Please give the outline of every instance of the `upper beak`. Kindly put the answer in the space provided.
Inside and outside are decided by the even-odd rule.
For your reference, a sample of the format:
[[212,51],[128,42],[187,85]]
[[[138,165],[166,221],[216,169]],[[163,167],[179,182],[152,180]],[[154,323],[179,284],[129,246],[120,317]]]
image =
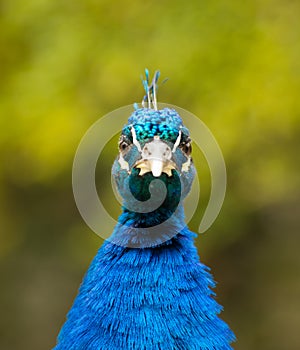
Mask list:
[[166,173],[168,176],[172,176],[172,169],[176,169],[176,164],[171,160],[172,152],[169,146],[164,142],[159,139],[159,137],[154,137],[154,140],[146,144],[142,150],[142,159],[141,159],[135,163],[134,167],[140,169],[139,175],[141,176],[151,171],[154,177],[159,177],[162,173]]

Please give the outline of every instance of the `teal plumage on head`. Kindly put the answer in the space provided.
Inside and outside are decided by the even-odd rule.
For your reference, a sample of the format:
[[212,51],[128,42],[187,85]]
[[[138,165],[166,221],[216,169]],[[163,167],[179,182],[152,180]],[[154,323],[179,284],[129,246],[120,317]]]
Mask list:
[[[167,108],[160,110],[156,110],[145,108],[141,108],[134,111],[128,120],[128,124],[134,126],[136,130],[138,139],[141,140],[152,138],[156,135],[158,135],[162,138],[172,142],[175,142],[178,136],[179,131],[183,124],[182,120],[178,113],[174,110]],[[128,125],[126,130],[128,133]]]
[[[195,171],[191,157],[191,141],[188,129],[184,127],[182,119],[175,110],[167,108],[158,111],[156,101],[156,84],[159,75],[156,71],[153,81],[149,85],[149,74],[146,70],[146,78],[143,83],[146,94],[144,108],[136,108],[129,118],[121,133],[119,144],[119,154],[113,165],[112,173],[123,200],[123,212],[110,240],[105,242],[92,262],[60,333],[55,350],[97,350],[101,349],[120,350],[230,350],[234,335],[225,322],[220,319],[218,315],[222,308],[215,300],[212,290],[214,283],[207,267],[200,262],[193,240],[195,235],[185,226],[184,219],[183,200],[190,190]],[[159,198],[164,189],[166,195],[160,203]]]
[[[123,235],[123,229],[118,228],[113,236],[116,243],[126,244],[132,246],[152,246],[157,245],[174,236],[180,227],[184,227],[182,202],[190,190],[195,172],[191,156],[191,141],[188,129],[184,127],[183,122],[176,110],[167,108],[159,110],[144,108],[139,108],[132,113],[122,131],[119,145],[120,153],[113,166],[113,177],[117,185],[119,192],[123,198],[123,207],[124,211],[120,219],[122,224],[138,227],[151,227],[151,230],[132,233],[135,244],[132,243],[131,234],[127,233]],[[152,210],[148,207],[141,213],[137,213],[137,208],[150,199],[157,204],[156,209]],[[157,178],[163,183],[166,189],[165,199],[159,205],[160,184],[152,181]],[[136,200],[140,201],[134,206]],[[151,188],[153,193],[151,198]]]

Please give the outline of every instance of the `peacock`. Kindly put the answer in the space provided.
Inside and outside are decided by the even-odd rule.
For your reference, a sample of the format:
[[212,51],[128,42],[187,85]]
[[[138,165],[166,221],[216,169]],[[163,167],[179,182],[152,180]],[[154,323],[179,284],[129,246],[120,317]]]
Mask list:
[[135,105],[126,125],[122,129],[119,141],[119,153],[112,167],[112,175],[123,201],[121,214],[110,238],[103,243],[85,275],[78,294],[59,334],[55,350],[185,350],[223,350],[232,349],[231,344],[235,339],[234,334],[226,323],[218,316],[222,309],[215,299],[215,294],[212,290],[215,284],[208,267],[200,262],[194,242],[196,234],[190,231],[184,221],[183,202],[190,190],[195,174],[191,153],[192,149],[190,133],[176,110],[171,108],[158,109],[156,99],[157,82],[160,72],[155,72],[153,80],[149,83],[149,73],[146,69],[146,77],[143,82],[146,93],[141,106]]

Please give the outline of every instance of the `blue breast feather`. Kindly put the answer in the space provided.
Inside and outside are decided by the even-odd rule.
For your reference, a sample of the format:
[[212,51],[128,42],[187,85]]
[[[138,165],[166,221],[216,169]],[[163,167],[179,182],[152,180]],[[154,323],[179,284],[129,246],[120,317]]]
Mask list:
[[217,316],[222,308],[213,297],[214,293],[209,289],[215,286],[206,266],[200,263],[192,238],[192,233],[186,229],[175,237],[170,244],[156,248],[136,249],[124,248],[107,242],[102,246],[93,261],[85,277],[73,306],[69,313],[68,318],[59,335],[59,342],[55,350],[87,350],[109,349],[113,350],[128,349],[153,350],[159,349],[163,350],[186,349],[194,350],[231,349],[230,343],[234,338],[233,334],[226,324]]

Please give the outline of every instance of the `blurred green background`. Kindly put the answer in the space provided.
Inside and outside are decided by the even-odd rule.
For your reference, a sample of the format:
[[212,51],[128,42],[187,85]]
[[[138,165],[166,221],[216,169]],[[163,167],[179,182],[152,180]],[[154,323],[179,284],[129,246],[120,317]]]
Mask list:
[[[89,126],[101,116],[121,106],[141,101],[143,93],[140,76],[145,67],[161,70],[162,76],[171,78],[159,89],[159,101],[177,105],[190,111],[202,119],[214,134],[223,151],[228,171],[228,188],[223,208],[216,222],[207,233],[198,237],[196,242],[203,262],[211,266],[218,285],[218,301],[226,307],[222,316],[232,327],[239,340],[233,347],[238,350],[300,350],[300,281],[299,196],[300,96],[300,1],[290,0],[233,0],[189,1],[167,0],[142,2],[134,1],[11,0],[0,3],[1,94],[0,141],[0,252],[1,290],[0,348],[4,350],[34,350],[51,349],[85,271],[102,241],[88,228],[79,215],[73,197],[71,182],[72,161],[79,141]],[[189,225],[196,231],[208,199],[210,182],[207,166],[199,155],[199,169],[202,197],[196,216]],[[108,187],[111,162],[118,150],[112,141],[105,152],[97,174],[99,191]],[[102,192],[108,207],[113,205],[113,193],[107,190]]]

